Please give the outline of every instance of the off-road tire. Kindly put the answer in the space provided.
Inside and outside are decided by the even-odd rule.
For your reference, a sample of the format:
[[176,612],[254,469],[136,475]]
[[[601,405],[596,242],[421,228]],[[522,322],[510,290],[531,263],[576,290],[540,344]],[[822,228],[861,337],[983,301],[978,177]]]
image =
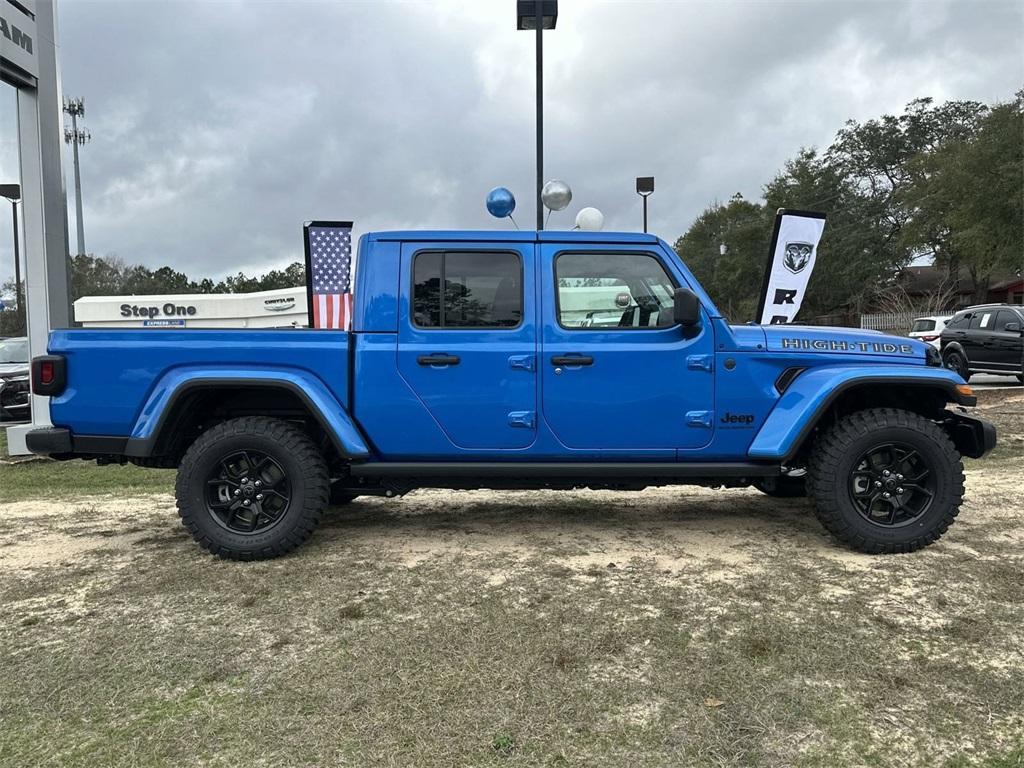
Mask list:
[[754,487],[765,494],[775,498],[799,498],[807,496],[806,475],[796,476],[781,475],[776,477],[759,479],[754,482]]
[[[956,519],[964,494],[964,477],[961,457],[945,432],[933,422],[914,412],[889,408],[875,408],[856,412],[843,418],[816,440],[808,462],[808,496],[812,499],[816,515],[821,523],[836,539],[857,550],[871,554],[912,552],[938,540]],[[906,526],[887,528],[870,522],[858,512],[853,500],[851,477],[859,457],[873,446],[887,441],[898,441],[915,448],[936,479],[931,504],[921,518]]]
[[967,359],[963,353],[956,351],[951,351],[943,358],[943,366],[948,369],[953,371],[962,377],[968,383],[972,375],[969,369],[969,364]]
[[[242,417],[223,422],[206,431],[188,448],[180,464],[176,485],[177,506],[184,525],[198,544],[223,559],[244,560],[268,559],[286,554],[307,540],[320,522],[328,502],[329,480],[326,462],[314,442],[298,428],[281,420],[263,417]],[[286,473],[291,489],[290,503],[276,524],[264,532],[248,535],[238,534],[218,524],[207,509],[205,492],[210,472],[228,454],[242,450],[259,451],[272,457]]]

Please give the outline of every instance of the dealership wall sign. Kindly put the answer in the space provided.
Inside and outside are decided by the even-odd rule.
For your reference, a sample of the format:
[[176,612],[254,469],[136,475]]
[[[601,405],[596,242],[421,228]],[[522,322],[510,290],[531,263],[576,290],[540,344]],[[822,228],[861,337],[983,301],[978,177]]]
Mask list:
[[0,77],[16,87],[36,87],[38,78],[37,41],[38,35],[35,14],[31,9],[34,3],[14,2],[0,2]]
[[140,317],[153,318],[161,313],[166,316],[195,316],[198,308],[194,305],[177,305],[173,303],[164,303],[162,307],[152,306],[141,306],[136,305],[122,304],[120,308],[120,313],[122,317]]
[[306,327],[308,317],[305,287],[242,294],[196,294],[128,297],[120,296],[85,297],[74,302],[75,321],[89,328],[131,327],[136,328],[281,328]]

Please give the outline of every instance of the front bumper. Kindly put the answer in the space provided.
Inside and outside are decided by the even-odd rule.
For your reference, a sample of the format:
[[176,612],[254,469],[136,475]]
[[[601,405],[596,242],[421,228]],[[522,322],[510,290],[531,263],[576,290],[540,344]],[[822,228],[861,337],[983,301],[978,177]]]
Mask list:
[[987,421],[959,410],[947,411],[946,428],[957,449],[962,455],[972,458],[979,458],[994,449],[997,442],[997,434],[995,426]]

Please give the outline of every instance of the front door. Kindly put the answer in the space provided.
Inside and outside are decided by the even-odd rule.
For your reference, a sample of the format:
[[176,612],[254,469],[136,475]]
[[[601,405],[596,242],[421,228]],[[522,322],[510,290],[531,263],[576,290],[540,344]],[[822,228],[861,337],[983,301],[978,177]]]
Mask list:
[[542,383],[543,417],[557,439],[568,448],[619,451],[659,450],[672,457],[676,449],[700,448],[713,437],[714,368],[713,334],[706,317],[699,328],[687,331],[673,324],[673,290],[683,282],[662,253],[610,246],[575,249],[546,244],[542,250],[543,337],[539,365]]
[[404,244],[402,254],[402,295],[397,360],[400,375],[456,449],[504,449],[529,447],[535,440],[537,390],[533,244],[498,248],[461,243],[451,246]]
[[1009,309],[1000,309],[997,314],[992,335],[992,341],[994,350],[992,367],[1009,372],[1020,373],[1024,362],[1024,338],[1021,333],[1022,321],[1016,311]]

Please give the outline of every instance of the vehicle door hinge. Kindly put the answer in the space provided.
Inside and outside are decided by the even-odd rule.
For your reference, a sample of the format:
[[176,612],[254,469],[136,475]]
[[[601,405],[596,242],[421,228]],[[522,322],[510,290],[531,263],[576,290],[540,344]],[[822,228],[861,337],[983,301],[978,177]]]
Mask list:
[[534,411],[514,411],[508,413],[508,422],[509,426],[514,427],[532,429],[535,425],[535,419],[536,415]]
[[530,354],[531,355],[516,355],[508,357],[509,366],[514,369],[521,369],[532,372],[535,370],[536,364],[534,355]]
[[713,419],[713,411],[688,411],[685,418],[687,426],[702,428],[711,428]]
[[687,366],[689,370],[703,370],[709,372],[713,371],[713,356],[709,354],[702,354],[698,355],[691,355],[687,357]]

